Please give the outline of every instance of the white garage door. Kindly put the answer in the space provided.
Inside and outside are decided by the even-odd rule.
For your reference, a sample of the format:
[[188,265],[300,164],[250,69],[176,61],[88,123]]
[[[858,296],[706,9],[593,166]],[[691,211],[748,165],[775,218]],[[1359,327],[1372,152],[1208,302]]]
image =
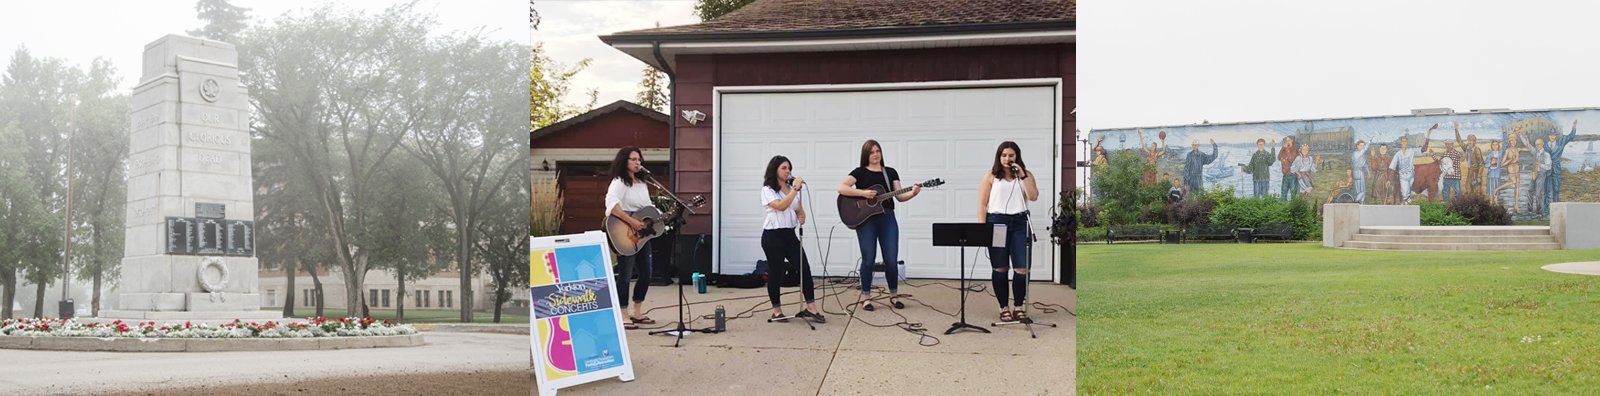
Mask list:
[[[816,276],[844,276],[857,268],[861,256],[854,231],[842,225],[836,209],[836,187],[859,162],[860,147],[866,139],[877,139],[883,146],[886,164],[897,169],[904,185],[934,178],[945,179],[945,186],[925,190],[914,201],[896,203],[900,232],[900,259],[905,261],[909,278],[957,278],[960,274],[958,248],[931,246],[932,223],[977,221],[977,186],[990,167],[998,143],[1011,139],[1021,146],[1025,163],[1039,178],[1040,200],[1030,203],[1032,228],[1040,238],[1033,248],[1034,280],[1054,280],[1056,248],[1048,241],[1049,212],[1056,202],[1060,167],[1055,156],[1059,146],[1059,84],[1042,86],[979,87],[836,91],[813,92],[744,92],[740,89],[719,88],[714,157],[716,259],[722,274],[748,273],[764,255],[760,247],[763,214],[759,197],[762,173],[772,155],[789,157],[798,176],[806,178],[812,191],[802,194],[809,220],[803,241]],[[968,249],[967,256],[969,278],[988,279],[987,249]]]

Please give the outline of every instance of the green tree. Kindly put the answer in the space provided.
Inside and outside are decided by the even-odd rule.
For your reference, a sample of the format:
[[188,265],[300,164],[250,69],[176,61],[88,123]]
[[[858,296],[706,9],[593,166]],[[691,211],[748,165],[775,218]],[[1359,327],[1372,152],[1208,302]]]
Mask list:
[[296,176],[287,182],[305,184],[315,209],[308,223],[322,227],[321,236],[332,252],[333,262],[344,277],[346,303],[352,314],[366,314],[364,284],[374,243],[369,228],[383,226],[375,216],[380,207],[378,176],[396,156],[404,155],[401,144],[407,132],[417,124],[422,114],[408,113],[403,106],[407,98],[429,94],[419,83],[419,51],[426,47],[433,21],[412,11],[413,4],[402,4],[372,15],[351,12],[331,6],[279,17],[274,24],[249,30],[240,38],[240,60],[244,84],[248,87],[255,116],[251,124],[258,146],[279,146],[287,161],[283,165]]
[[710,21],[735,11],[754,2],[756,0],[698,0],[695,6],[695,14],[703,21]]
[[[531,64],[529,74],[530,87],[529,91],[530,109],[530,132],[587,111],[587,109],[563,103],[562,97],[571,91],[571,79],[591,64],[592,60],[587,58],[579,60],[572,68],[565,68],[544,52],[541,45],[536,43],[531,50]],[[591,91],[591,101],[587,107],[592,108],[595,102],[594,91]]]
[[1170,182],[1162,181],[1148,186],[1142,184],[1143,175],[1154,170],[1154,166],[1144,161],[1128,151],[1121,151],[1111,154],[1106,165],[1096,168],[1091,188],[1101,197],[1096,203],[1099,209],[1098,216],[1101,223],[1115,225],[1136,223],[1144,219],[1156,218],[1162,207],[1166,193],[1171,186]]
[[[85,79],[81,70],[66,66],[61,59],[35,57],[25,48],[18,48],[0,81],[0,125],[9,125],[17,130],[5,146],[18,145],[14,164],[20,170],[21,180],[14,182],[20,189],[4,198],[13,207],[5,210],[14,211],[15,220],[31,233],[20,235],[8,235],[4,254],[11,256],[0,270],[7,273],[0,277],[13,284],[19,277],[35,286],[34,316],[42,317],[45,286],[62,275],[63,229],[68,175],[66,170],[67,138],[79,89]],[[15,286],[8,284],[1,302],[8,310],[15,301]]]
[[206,25],[198,29],[187,31],[188,35],[236,44],[239,36],[249,25],[248,8],[239,7],[232,4],[227,0],[198,0],[195,6],[198,18],[207,21]]
[[105,59],[96,59],[79,89],[80,102],[72,114],[74,163],[72,176],[73,204],[71,218],[74,230],[71,267],[76,279],[90,281],[92,285],[91,313],[97,316],[101,308],[101,294],[108,283],[115,283],[123,254],[126,197],[125,162],[128,156],[129,96],[117,87],[114,67]]

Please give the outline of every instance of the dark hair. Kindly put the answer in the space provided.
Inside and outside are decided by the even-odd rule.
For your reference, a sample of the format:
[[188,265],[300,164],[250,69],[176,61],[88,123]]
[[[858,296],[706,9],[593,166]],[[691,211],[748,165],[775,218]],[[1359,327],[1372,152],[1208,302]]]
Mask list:
[[620,178],[623,184],[631,187],[633,182],[633,175],[628,169],[628,162],[631,153],[638,153],[640,157],[642,167],[643,157],[642,152],[638,147],[632,146],[628,146],[620,149],[609,167],[609,175],[613,178]]
[[789,159],[781,155],[775,155],[769,162],[764,173],[763,180],[763,186],[769,187],[775,191],[780,193],[782,192],[778,185],[777,174],[778,168],[784,163],[789,162]]
[[[1009,148],[1013,150],[1016,156],[1015,161],[1018,166],[1027,167],[1022,159],[1020,147],[1012,141],[1004,141],[998,146],[991,169],[991,174],[996,178],[1003,178],[1004,172],[1001,162],[1001,157],[1005,149]],[[1014,175],[1015,177],[1019,178],[1023,175]]]
[[880,166],[887,162],[883,160],[881,145],[875,140],[868,139],[863,145],[861,150],[860,163],[860,167],[867,167],[870,162],[870,152],[872,147],[878,147],[880,151]]

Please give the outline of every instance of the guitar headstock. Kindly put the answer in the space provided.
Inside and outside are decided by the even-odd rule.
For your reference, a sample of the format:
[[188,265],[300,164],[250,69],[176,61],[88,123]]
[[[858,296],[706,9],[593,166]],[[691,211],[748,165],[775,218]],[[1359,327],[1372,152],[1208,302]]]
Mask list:
[[928,188],[937,187],[947,183],[940,178],[934,178],[936,179],[931,179],[924,182],[917,184],[924,188]]
[[699,207],[704,206],[705,202],[705,197],[697,195],[687,201],[687,206],[692,207]]

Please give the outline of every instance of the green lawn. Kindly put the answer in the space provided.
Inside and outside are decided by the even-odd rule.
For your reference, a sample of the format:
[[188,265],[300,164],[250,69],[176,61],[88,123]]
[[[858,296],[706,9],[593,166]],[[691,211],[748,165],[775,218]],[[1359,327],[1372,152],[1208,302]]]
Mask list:
[[1452,253],[1354,251],[1324,248],[1315,243],[1284,244],[1086,245],[1079,249],[1078,385],[1082,394],[1154,393],[1159,394],[1345,394],[1594,394],[1600,391],[1600,277],[1559,274],[1540,270],[1540,266],[1557,262],[1600,261],[1600,251]]
[[[405,323],[460,323],[460,312],[456,310],[443,311],[439,310],[417,310],[407,309]],[[500,324],[529,324],[529,315],[511,315],[503,313]],[[394,320],[396,316],[396,311],[392,309],[371,309],[373,319],[388,320]],[[474,316],[474,323],[493,323],[493,312],[476,312]],[[302,318],[315,315],[315,307],[309,308],[296,308],[295,313],[296,317]],[[337,309],[326,309],[323,316],[331,318],[339,318],[346,316],[346,311]],[[281,308],[263,308],[263,310],[281,311]]]

